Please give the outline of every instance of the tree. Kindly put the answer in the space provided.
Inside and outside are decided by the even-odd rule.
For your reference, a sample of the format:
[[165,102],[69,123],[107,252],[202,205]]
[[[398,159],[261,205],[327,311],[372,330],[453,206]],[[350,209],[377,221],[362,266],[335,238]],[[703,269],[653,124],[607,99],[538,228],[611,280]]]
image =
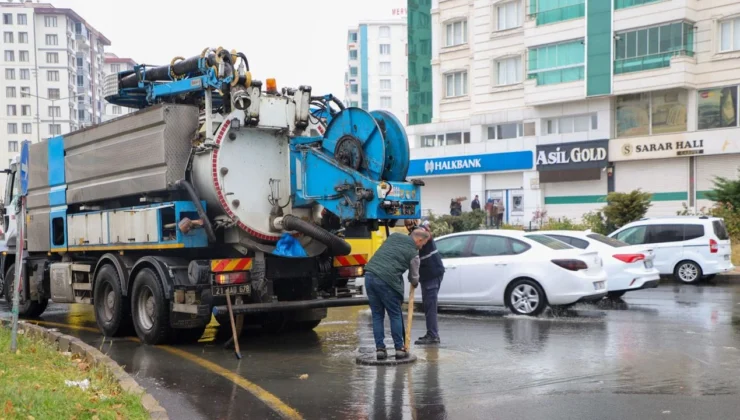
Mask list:
[[[740,208],[740,177],[737,179],[730,179],[723,177],[715,177],[713,190],[706,193],[706,198],[715,202],[725,204],[729,204],[736,209]],[[740,169],[737,170],[740,174]]]
[[594,232],[601,233],[606,235],[627,224],[640,219],[644,217],[651,205],[652,194],[637,189],[627,193],[614,192],[610,193],[606,196],[607,205],[595,212],[589,213],[583,216],[584,223],[590,227]]

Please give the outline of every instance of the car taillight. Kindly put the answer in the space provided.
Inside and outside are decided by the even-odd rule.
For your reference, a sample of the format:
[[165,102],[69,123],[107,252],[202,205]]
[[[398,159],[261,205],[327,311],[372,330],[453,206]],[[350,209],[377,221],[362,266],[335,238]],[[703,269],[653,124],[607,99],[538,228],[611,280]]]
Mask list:
[[709,245],[710,247],[710,253],[717,253],[719,250],[719,246],[718,242],[713,239],[710,239]]
[[231,273],[215,274],[215,283],[220,285],[237,284],[247,283],[247,272],[235,272]]
[[347,278],[360,277],[364,274],[364,270],[362,266],[352,266],[348,267],[341,267],[337,268],[337,273],[340,278]]
[[551,262],[567,270],[574,271],[584,270],[589,269],[585,262],[580,260],[574,259],[556,259]]
[[613,257],[623,262],[628,263],[633,263],[638,261],[645,260],[645,255],[643,254],[614,254]]

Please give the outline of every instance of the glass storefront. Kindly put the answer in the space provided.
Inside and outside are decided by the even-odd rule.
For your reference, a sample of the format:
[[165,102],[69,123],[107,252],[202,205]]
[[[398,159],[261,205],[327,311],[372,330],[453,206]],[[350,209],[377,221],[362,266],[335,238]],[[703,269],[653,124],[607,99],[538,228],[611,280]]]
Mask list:
[[698,105],[698,129],[702,130],[716,128],[736,127],[738,122],[738,113],[737,102],[738,86],[732,86],[730,87],[721,87],[703,90],[698,91],[697,107]]
[[617,137],[641,136],[679,132],[687,131],[687,91],[682,89],[672,89],[647,93],[624,95],[617,97],[616,106],[616,131]]

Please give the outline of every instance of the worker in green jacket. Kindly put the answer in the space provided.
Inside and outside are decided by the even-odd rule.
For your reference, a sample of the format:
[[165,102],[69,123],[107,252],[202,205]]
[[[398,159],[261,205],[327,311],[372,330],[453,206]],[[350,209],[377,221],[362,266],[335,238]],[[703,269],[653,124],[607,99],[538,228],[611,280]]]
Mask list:
[[372,315],[377,360],[383,360],[387,358],[384,329],[384,315],[388,313],[395,350],[395,359],[403,359],[410,356],[405,350],[402,312],[401,308],[404,298],[403,274],[409,270],[408,280],[415,288],[419,281],[419,250],[424,246],[431,236],[429,232],[421,229],[413,231],[409,236],[398,232],[390,235],[373,256],[365,267],[365,287],[368,297]]

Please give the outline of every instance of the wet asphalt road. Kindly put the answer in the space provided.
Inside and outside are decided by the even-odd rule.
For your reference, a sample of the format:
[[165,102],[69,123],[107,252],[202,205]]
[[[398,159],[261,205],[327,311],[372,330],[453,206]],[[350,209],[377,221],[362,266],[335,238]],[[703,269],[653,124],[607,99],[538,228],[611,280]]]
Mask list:
[[[158,399],[173,419],[305,418],[310,419],[653,419],[740,419],[740,285],[679,286],[668,283],[656,289],[631,293],[619,304],[579,306],[569,313],[537,319],[511,316],[505,311],[446,311],[440,315],[441,347],[414,350],[420,359],[413,365],[380,368],[355,365],[354,359],[360,350],[373,348],[370,314],[366,307],[333,309],[315,332],[268,335],[248,330],[240,340],[243,358],[240,362],[216,340],[218,329],[215,321],[198,344],[173,347],[149,347],[128,339],[103,340],[96,332],[91,308],[79,305],[51,305],[41,322],[75,335],[108,353]],[[415,316],[413,338],[423,334],[424,318]],[[3,304],[0,315],[9,315]]]

